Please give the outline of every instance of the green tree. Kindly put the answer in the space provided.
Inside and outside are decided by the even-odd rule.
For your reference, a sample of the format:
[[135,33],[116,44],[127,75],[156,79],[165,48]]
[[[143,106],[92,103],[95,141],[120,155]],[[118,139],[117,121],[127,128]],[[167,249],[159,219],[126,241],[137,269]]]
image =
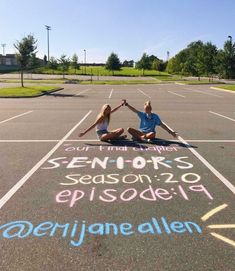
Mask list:
[[186,71],[186,66],[185,64],[188,56],[188,52],[187,49],[183,49],[174,57],[169,60],[167,68],[168,72],[171,73],[179,74],[183,75]]
[[108,58],[106,63],[105,67],[107,70],[112,71],[112,75],[114,75],[114,71],[117,71],[121,69],[121,64],[117,54],[116,54],[112,52]]
[[223,76],[228,79],[232,79],[235,78],[235,43],[232,42],[232,39],[228,40],[224,43],[223,53],[220,56],[220,63],[223,68]]
[[216,68],[218,65],[218,52],[217,47],[210,42],[206,42],[208,43],[204,44],[203,51],[203,65],[202,70],[203,68],[203,74],[204,74],[209,77],[209,81],[211,76],[212,77],[215,74],[217,70]]
[[122,66],[125,67],[133,67],[134,65],[134,61],[132,60],[127,61],[129,60],[125,60],[124,62],[123,60]]
[[200,79],[200,78],[203,74],[204,68],[203,57],[204,57],[203,53],[203,49],[204,47],[203,42],[199,40],[200,41],[193,42],[188,45],[187,50],[188,50],[187,59],[186,72],[189,72],[190,75],[199,77],[198,78],[199,81]]
[[48,67],[53,70],[53,75],[54,73],[54,71],[58,69],[58,65],[59,65],[57,60],[55,59],[57,58],[51,57],[48,63]]
[[176,58],[175,57],[171,57],[173,58],[170,58],[167,64],[166,71],[171,74],[175,72],[175,70],[174,72]]
[[206,55],[210,50],[213,51],[214,47],[210,44],[208,44],[208,46],[203,44],[203,42],[199,40],[191,43],[184,49],[179,52],[170,63],[168,66],[168,70],[169,70],[169,66],[174,73],[182,74],[181,75],[186,75],[197,76],[199,81],[202,75],[208,72],[208,74],[212,72],[210,66],[206,67],[205,68],[206,62],[208,66],[208,59],[212,60],[211,56],[207,58]]
[[65,78],[65,72],[68,71],[70,63],[70,59],[66,57],[66,55],[64,54],[62,55],[61,56],[59,60],[58,60],[60,64],[61,69],[63,73],[63,78]]
[[47,56],[45,54],[43,58],[44,66],[46,66],[48,62],[47,60]]
[[78,62],[78,58],[77,54],[73,54],[72,58],[71,59],[71,65],[74,70],[75,75],[76,74],[76,70],[81,68],[80,67],[80,66]]
[[33,71],[41,65],[42,60],[41,60],[37,58],[35,53],[32,53],[32,54],[29,60],[28,67]]
[[154,70],[161,71],[165,71],[167,66],[167,62],[162,61],[164,60],[159,59],[155,59],[151,64],[151,69]]
[[144,53],[141,58],[136,64],[136,68],[138,69],[142,69],[142,73],[144,76],[144,71],[146,70],[150,70],[151,68],[151,62],[149,56],[145,53]]
[[36,55],[37,43],[37,39],[36,41],[33,35],[28,35],[28,36],[23,38],[21,41],[17,41],[14,45],[18,52],[17,55],[17,59],[20,65],[21,75],[21,86],[24,87],[23,76],[24,78],[24,71],[27,67],[29,65],[30,59],[35,52]]

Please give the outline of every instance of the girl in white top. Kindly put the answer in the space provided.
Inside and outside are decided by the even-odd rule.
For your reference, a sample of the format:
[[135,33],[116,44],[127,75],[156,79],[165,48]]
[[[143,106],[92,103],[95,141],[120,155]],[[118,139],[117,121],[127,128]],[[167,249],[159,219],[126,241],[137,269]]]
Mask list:
[[119,139],[123,139],[127,137],[125,136],[127,135],[121,136],[123,134],[124,130],[123,128],[119,128],[111,131],[109,133],[108,128],[108,127],[110,120],[110,115],[117,110],[122,106],[124,105],[124,102],[122,102],[122,103],[113,109],[111,111],[111,109],[110,105],[106,104],[102,107],[101,111],[98,115],[95,122],[86,130],[78,135],[81,137],[91,130],[96,126],[96,131],[98,138],[102,141]]

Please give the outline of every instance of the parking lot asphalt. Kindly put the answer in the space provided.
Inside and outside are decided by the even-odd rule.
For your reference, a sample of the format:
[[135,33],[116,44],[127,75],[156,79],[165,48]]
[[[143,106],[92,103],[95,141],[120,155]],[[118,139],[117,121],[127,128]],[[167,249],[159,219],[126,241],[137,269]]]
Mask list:
[[[234,109],[235,97],[234,93],[212,90],[209,86],[191,86],[171,84],[157,85],[86,86],[74,85],[63,85],[64,89],[54,94],[32,99],[0,99],[0,145],[1,149],[0,168],[0,242],[1,246],[0,259],[1,270],[161,270],[214,270],[233,271],[235,264],[235,207],[234,203],[235,189],[234,171],[235,153],[235,113]],[[126,140],[111,142],[98,142],[94,129],[79,139],[78,134],[93,123],[103,104],[109,103],[113,108],[125,98],[133,106],[142,112],[145,100],[151,100],[153,109],[167,125],[179,133],[179,138],[175,139],[159,127],[156,140],[152,143],[132,142],[130,134]],[[122,107],[111,116],[110,130],[121,127],[126,131],[128,127],[138,128],[139,122],[137,116],[126,107]]]

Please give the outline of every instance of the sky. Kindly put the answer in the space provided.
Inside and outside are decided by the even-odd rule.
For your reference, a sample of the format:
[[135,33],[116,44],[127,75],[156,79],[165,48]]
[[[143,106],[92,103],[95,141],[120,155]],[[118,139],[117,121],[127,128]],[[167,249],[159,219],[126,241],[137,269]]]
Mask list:
[[[116,53],[121,61],[128,60],[138,61],[144,53],[154,55],[163,60],[167,60],[167,50],[171,58],[193,41],[201,40],[205,42],[211,42],[220,49],[230,34],[235,39],[235,0],[229,0],[66,0],[0,0],[0,44],[6,44],[4,48],[5,54],[16,52],[13,44],[32,33],[37,41],[37,56],[41,58],[47,54],[47,32],[45,25],[52,26],[49,33],[50,49],[50,56],[58,58],[63,54],[70,58],[76,52],[80,63],[85,61],[85,49],[86,51],[86,62],[93,63],[105,62],[112,52]],[[1,45],[0,54],[4,53]]]

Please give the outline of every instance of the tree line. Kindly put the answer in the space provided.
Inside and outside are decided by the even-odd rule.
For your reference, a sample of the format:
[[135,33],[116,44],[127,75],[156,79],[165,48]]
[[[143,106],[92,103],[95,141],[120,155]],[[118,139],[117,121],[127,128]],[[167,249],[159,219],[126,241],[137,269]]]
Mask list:
[[[151,70],[166,71],[171,74],[178,74],[186,76],[195,76],[199,78],[204,75],[208,77],[219,76],[220,78],[235,79],[235,42],[234,44],[230,35],[229,40],[225,41],[223,49],[219,49],[210,42],[203,43],[202,41],[196,41],[191,43],[168,61],[164,61],[153,55],[148,55],[147,53],[143,53],[141,59],[135,63],[133,60],[125,60],[122,64],[117,54],[112,52],[106,61],[105,68],[113,73],[118,70],[119,70],[123,67],[134,67],[142,71],[143,76],[145,70]],[[58,59],[51,57],[48,62],[45,55],[43,61],[36,57],[37,41],[33,35],[28,35],[21,40],[16,42],[13,46],[18,50],[17,57],[18,63],[20,64],[21,76],[21,83],[23,88],[23,72],[28,68],[35,68],[41,65],[45,65],[54,70],[58,69],[58,66],[63,72],[64,76],[66,71],[68,71],[69,67],[74,68],[74,73],[81,68],[80,67],[77,54],[74,54],[71,59],[64,54]]]
[[195,76],[199,78],[202,76],[210,77],[217,76],[220,78],[231,79],[235,79],[235,43],[232,42],[232,38],[230,36],[229,40],[225,41],[223,49],[219,49],[214,45],[210,42],[203,42],[199,40],[191,43],[184,49],[179,52],[179,53],[169,60],[166,69],[169,73],[178,74],[188,76]]

